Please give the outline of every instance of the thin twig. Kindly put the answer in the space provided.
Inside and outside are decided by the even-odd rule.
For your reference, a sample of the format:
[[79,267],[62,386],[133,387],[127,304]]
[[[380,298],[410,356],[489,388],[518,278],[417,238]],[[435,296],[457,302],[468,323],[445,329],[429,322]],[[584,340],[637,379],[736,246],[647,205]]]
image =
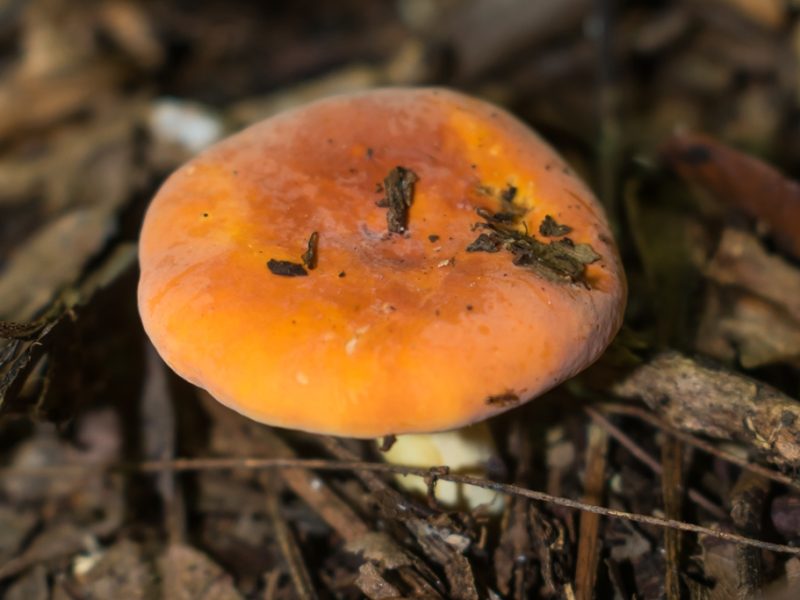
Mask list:
[[[661,479],[662,495],[666,517],[674,519],[680,518],[682,510],[683,482],[682,461],[682,443],[677,439],[669,437],[664,440],[661,448],[662,454],[662,468],[664,473]],[[664,544],[666,568],[664,588],[667,600],[680,600],[681,594],[680,574],[681,532],[673,529],[665,529]]]
[[316,600],[318,597],[301,552],[293,533],[281,513],[277,492],[273,491],[267,495],[267,509],[275,531],[277,542],[288,568],[298,598],[305,600]]
[[576,500],[560,497],[510,484],[506,484],[467,475],[448,473],[442,466],[427,468],[401,466],[382,463],[317,459],[243,458],[210,458],[200,459],[184,458],[167,461],[153,461],[137,463],[122,463],[109,465],[97,464],[64,464],[50,467],[10,468],[0,470],[0,477],[29,476],[57,476],[73,471],[81,471],[102,469],[144,472],[155,472],[163,470],[173,470],[182,472],[239,469],[287,469],[302,468],[326,471],[366,471],[418,476],[424,478],[434,475],[442,480],[485,488],[509,495],[527,498],[531,500],[550,503],[572,509],[590,512],[612,518],[617,518],[659,527],[667,527],[780,553],[800,555],[800,548],[763,541],[690,523],[646,515],[637,514],[584,503]]
[[265,582],[264,589],[263,600],[275,600],[278,590],[278,583],[282,572],[276,568],[271,570],[264,575]]
[[[142,437],[142,444],[146,456],[154,459],[169,460],[175,457],[176,433],[175,399],[170,392],[166,365],[161,361],[152,345],[146,344],[146,379],[140,404]],[[173,472],[163,471],[156,475],[156,487],[162,503],[164,524],[170,543],[175,545],[184,543],[186,536],[186,510],[181,482]]]
[[[632,455],[658,475],[663,477],[663,469],[660,463],[651,456],[626,434],[599,412],[588,406],[583,408],[591,418],[608,432],[618,443],[629,451]],[[688,495],[691,500],[715,517],[725,521],[729,517],[726,512],[694,488],[689,488]]]
[[[738,531],[747,535],[760,535],[764,518],[765,506],[770,490],[770,482],[760,476],[747,472],[742,472],[739,477],[731,493],[731,518]],[[755,549],[741,546],[736,548],[737,600],[760,600],[764,597],[762,591],[763,581],[763,569],[761,553]]]
[[[590,600],[594,597],[598,566],[602,544],[599,542],[600,520],[599,515],[583,511],[580,516],[580,532],[575,579],[575,596],[577,600]],[[602,501],[607,481],[606,473],[609,438],[608,432],[595,423],[590,422],[588,428],[588,441],[583,500],[589,503],[598,503]]]
[[[433,588],[439,578],[421,562],[412,567],[411,565],[401,566],[398,570],[399,577],[420,595],[427,598],[441,598],[440,590]],[[383,497],[387,505],[398,506],[403,505],[415,513],[418,503],[409,503],[403,495],[374,473],[363,472],[355,473],[375,497]],[[318,440],[324,448],[340,461],[357,461],[361,458],[346,447],[339,439],[329,436],[319,436]],[[379,510],[383,511],[383,502],[378,502]],[[409,522],[404,520],[407,527]]]
[[[370,527],[353,509],[349,503],[342,498],[325,482],[320,479],[317,474],[304,469],[285,469],[278,474],[292,492],[306,503],[327,525],[347,542],[357,540],[370,531]],[[297,459],[295,452],[273,429],[249,423],[242,432],[243,438],[235,445],[242,448],[242,453],[254,456],[265,455],[283,459]],[[201,401],[208,412],[223,431],[239,431],[232,426],[232,413],[206,394],[201,394]],[[222,454],[231,454],[223,448]],[[235,422],[239,422],[238,417],[234,417]]]
[[640,419],[690,445],[725,461],[736,465],[744,469],[800,491],[800,482],[786,475],[760,465],[751,463],[746,459],[720,449],[711,443],[684,432],[670,425],[645,409],[631,405],[619,403],[603,403],[599,405],[601,409],[609,413],[622,414]]

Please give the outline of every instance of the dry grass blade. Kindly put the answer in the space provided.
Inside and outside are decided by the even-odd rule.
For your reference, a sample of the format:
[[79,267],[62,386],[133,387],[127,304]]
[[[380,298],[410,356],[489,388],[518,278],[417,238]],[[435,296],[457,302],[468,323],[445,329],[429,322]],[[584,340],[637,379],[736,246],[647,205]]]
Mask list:
[[[141,439],[145,454],[148,458],[167,460],[174,458],[176,441],[176,422],[174,406],[168,383],[166,366],[157,355],[155,349],[148,345],[146,351],[146,369],[147,376],[142,394],[141,409],[142,430]],[[156,487],[161,500],[163,509],[164,527],[168,534],[171,543],[176,545],[184,542],[186,538],[185,509],[181,485],[174,473],[162,472],[157,475]]]
[[664,528],[672,528],[691,533],[702,534],[710,537],[774,552],[800,556],[800,548],[792,546],[763,541],[686,522],[612,509],[517,486],[466,475],[448,473],[439,466],[429,469],[368,462],[338,461],[323,459],[197,458],[185,458],[168,461],[159,461],[105,465],[60,465],[56,467],[0,469],[0,477],[40,476],[58,476],[74,470],[99,469],[146,472],[155,472],[163,470],[173,470],[182,472],[239,469],[309,469],[327,471],[353,471],[378,472],[425,477],[433,475],[442,480],[486,488],[497,492],[541,502],[550,503],[567,508]]
[[[683,487],[682,466],[682,445],[680,441],[673,438],[667,438],[664,442],[661,449],[663,474],[661,484],[665,513],[669,518],[676,519],[680,517],[682,506]],[[671,529],[665,529],[664,536],[665,555],[666,561],[665,590],[668,600],[680,600],[680,564],[681,536],[679,530]]]
[[[619,444],[625,448],[636,458],[648,467],[656,474],[660,476],[664,473],[661,464],[646,452],[618,427],[613,424],[604,416],[599,412],[588,406],[583,409],[591,418],[608,432]],[[727,519],[727,513],[695,489],[689,488],[688,493],[690,499],[717,518],[722,519]]]
[[265,587],[263,596],[264,600],[275,600],[277,593],[279,581],[281,573],[278,569],[273,569],[264,575],[265,581]]
[[[347,542],[359,539],[370,531],[369,527],[345,500],[340,497],[329,485],[315,474],[305,469],[292,469],[280,472],[281,477],[290,490],[305,502],[326,522],[328,526]],[[240,436],[238,443],[247,452],[253,454],[265,453],[281,459],[291,460],[296,458],[295,451],[271,429],[253,425],[248,423],[243,431],[235,428],[235,424],[242,423],[232,413],[205,395],[201,396],[206,407],[215,418],[223,439],[228,440],[235,432]],[[227,452],[231,449],[227,447],[217,448],[218,451]]]
[[[588,512],[582,512],[580,520],[580,537],[578,547],[577,565],[575,579],[575,595],[578,600],[591,600],[594,595],[598,564],[602,545],[599,539],[600,523],[599,515]],[[584,491],[584,502],[596,504],[601,502],[606,482],[606,468],[609,437],[606,431],[594,423],[590,423],[588,429],[588,442]]]
[[713,444],[675,428],[647,410],[636,406],[617,403],[605,403],[600,406],[606,412],[634,417],[646,422],[691,446],[758,475],[800,491],[800,483],[790,477],[771,469],[750,462],[746,459],[718,448]]
[[[745,471],[740,476],[731,494],[731,517],[738,530],[743,533],[752,535],[761,533],[761,524],[764,517],[765,505],[770,486],[769,481],[755,474]],[[762,598],[761,592],[763,583],[763,570],[761,553],[757,549],[744,547],[737,547],[736,551],[737,589],[739,600]]]
[[298,544],[289,526],[281,514],[277,492],[268,493],[267,502],[268,512],[274,528],[278,543],[289,570],[298,598],[305,600],[315,600],[319,597],[316,592]]
[[[435,513],[415,501],[410,501],[375,473],[367,471],[360,472],[356,471],[357,475],[378,501],[378,508],[384,518],[395,521],[401,513],[403,525],[412,534],[423,549],[427,550],[430,544],[420,535],[421,531],[412,526],[416,518],[411,515],[429,516]],[[406,565],[399,568],[399,575],[415,592],[423,597],[440,597],[440,592],[444,593],[444,589],[434,589],[434,585],[441,588],[441,583],[435,573],[421,561],[414,561],[414,565]],[[338,439],[328,436],[320,438],[321,443],[332,455],[345,462],[359,461],[359,457],[349,449]],[[463,557],[460,555],[449,562],[450,567],[445,569],[450,581],[454,572],[464,571]],[[436,563],[441,559],[441,555],[429,556]]]

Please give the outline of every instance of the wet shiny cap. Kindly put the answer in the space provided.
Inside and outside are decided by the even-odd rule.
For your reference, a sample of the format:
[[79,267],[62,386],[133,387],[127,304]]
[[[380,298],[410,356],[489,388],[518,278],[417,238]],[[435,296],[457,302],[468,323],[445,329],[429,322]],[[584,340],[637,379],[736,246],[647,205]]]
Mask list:
[[583,369],[600,355],[620,327],[626,294],[624,274],[603,210],[584,184],[539,136],[502,109],[477,99],[443,89],[385,89],[321,100],[261,122],[215,145],[175,172],[161,188],[148,210],[141,235],[139,307],[145,329],[161,356],[179,375],[210,392],[219,401],[255,420],[288,428],[353,437],[447,430],[481,420],[530,400]]

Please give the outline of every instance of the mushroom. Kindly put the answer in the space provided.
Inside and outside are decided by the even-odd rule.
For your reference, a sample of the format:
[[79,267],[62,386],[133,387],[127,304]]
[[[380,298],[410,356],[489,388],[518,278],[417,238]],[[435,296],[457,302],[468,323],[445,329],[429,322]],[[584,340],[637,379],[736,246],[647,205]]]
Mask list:
[[[624,274],[603,210],[590,191],[548,144],[507,112],[483,101],[443,89],[385,89],[324,99],[268,119],[212,146],[171,175],[150,205],[141,231],[139,309],[147,334],[169,367],[232,409],[266,424],[317,433],[362,438],[452,431],[482,421],[536,397],[588,366],[602,353],[621,325],[626,293]],[[463,443],[482,462],[491,448],[485,425],[464,434],[401,439],[388,455],[402,462],[438,455],[444,463],[465,464],[447,452],[465,453]]]

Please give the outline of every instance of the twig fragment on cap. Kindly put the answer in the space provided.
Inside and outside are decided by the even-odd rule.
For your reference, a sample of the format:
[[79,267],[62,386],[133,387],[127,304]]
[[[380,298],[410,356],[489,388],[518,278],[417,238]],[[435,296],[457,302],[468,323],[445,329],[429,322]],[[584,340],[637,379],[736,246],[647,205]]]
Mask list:
[[385,196],[377,205],[388,208],[387,217],[387,225],[389,233],[404,233],[408,227],[408,213],[413,201],[414,185],[420,178],[411,170],[401,166],[397,166],[391,170],[384,180],[383,185]]
[[316,268],[318,261],[318,244],[319,234],[315,230],[308,239],[306,253],[305,251],[301,257],[302,262],[310,271]]
[[307,276],[308,274],[307,270],[301,264],[290,261],[271,259],[267,262],[267,266],[271,273],[276,275],[288,277]]

